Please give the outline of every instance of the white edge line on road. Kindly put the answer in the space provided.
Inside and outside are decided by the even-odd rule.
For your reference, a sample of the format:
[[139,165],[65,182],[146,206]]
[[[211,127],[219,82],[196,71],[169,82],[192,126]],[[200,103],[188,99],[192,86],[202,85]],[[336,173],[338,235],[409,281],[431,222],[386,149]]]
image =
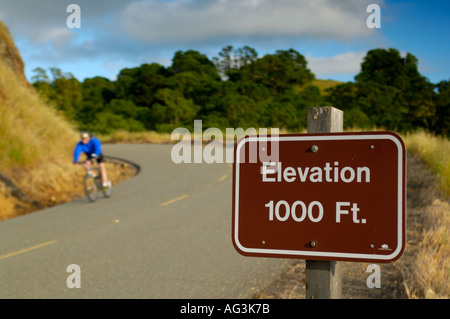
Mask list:
[[53,244],[57,242],[56,240],[52,240],[54,241],[50,241],[43,243],[30,247],[19,250],[2,256],[0,256],[0,260],[15,256],[20,254],[28,252],[36,249],[41,248],[45,246]]
[[161,207],[163,207],[171,204],[184,199],[188,197],[188,196],[189,195],[185,194],[181,196],[170,200],[160,204]]

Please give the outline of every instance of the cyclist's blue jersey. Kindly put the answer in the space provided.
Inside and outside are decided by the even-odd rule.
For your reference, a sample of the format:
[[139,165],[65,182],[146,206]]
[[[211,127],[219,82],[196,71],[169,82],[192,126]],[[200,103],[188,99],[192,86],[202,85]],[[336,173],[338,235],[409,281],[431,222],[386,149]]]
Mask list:
[[75,163],[78,161],[79,157],[83,151],[90,159],[94,153],[98,156],[102,154],[100,141],[96,138],[94,137],[93,136],[87,144],[83,144],[82,141],[78,142],[76,146],[75,147],[73,155],[73,162]]

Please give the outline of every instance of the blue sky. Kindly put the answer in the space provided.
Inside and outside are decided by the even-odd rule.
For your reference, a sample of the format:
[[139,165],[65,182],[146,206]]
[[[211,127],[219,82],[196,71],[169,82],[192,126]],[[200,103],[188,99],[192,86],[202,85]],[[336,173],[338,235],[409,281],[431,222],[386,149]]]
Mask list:
[[[293,48],[306,57],[310,69],[315,73],[317,78],[352,81],[360,69],[360,64],[368,50],[376,48],[395,48],[404,54],[408,52],[419,58],[419,71],[434,83],[450,78],[449,50],[450,44],[450,1],[444,0],[417,1],[413,0],[169,0],[0,0],[0,18],[9,28],[25,62],[26,76],[30,80],[35,67],[49,68],[54,66],[72,74],[81,81],[89,77],[100,76],[115,79],[122,68],[139,66],[144,63],[157,63],[168,66],[176,51],[192,49],[205,54],[210,58],[217,56],[221,49],[229,44],[237,48],[247,45],[256,49],[259,56]],[[367,10],[369,4],[378,4],[381,9],[381,29],[368,29],[366,21],[370,14]],[[81,28],[68,29],[66,22],[71,13],[66,11],[68,5],[73,3],[79,5],[81,12]]]

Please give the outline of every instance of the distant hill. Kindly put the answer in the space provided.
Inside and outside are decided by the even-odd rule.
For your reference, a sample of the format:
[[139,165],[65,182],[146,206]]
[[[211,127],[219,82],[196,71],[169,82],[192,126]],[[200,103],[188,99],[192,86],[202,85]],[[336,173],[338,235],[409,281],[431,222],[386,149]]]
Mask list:
[[344,83],[345,82],[341,82],[332,80],[330,80],[317,79],[312,81],[312,85],[318,86],[320,90],[322,95],[327,95],[326,89],[328,89],[340,84]]

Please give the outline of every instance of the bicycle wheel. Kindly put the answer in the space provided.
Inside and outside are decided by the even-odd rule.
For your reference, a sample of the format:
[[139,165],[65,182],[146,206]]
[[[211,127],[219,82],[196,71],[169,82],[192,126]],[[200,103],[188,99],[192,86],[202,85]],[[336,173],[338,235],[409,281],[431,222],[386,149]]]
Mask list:
[[88,196],[89,201],[93,202],[96,201],[97,197],[97,187],[96,182],[94,177],[90,175],[86,175],[84,178],[84,187],[87,198]]
[[108,178],[107,185],[105,188],[102,184],[102,192],[105,197],[110,197],[112,192],[112,184],[110,180]]

